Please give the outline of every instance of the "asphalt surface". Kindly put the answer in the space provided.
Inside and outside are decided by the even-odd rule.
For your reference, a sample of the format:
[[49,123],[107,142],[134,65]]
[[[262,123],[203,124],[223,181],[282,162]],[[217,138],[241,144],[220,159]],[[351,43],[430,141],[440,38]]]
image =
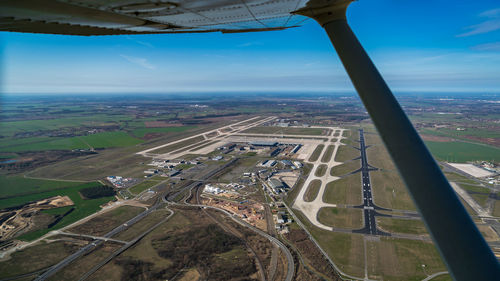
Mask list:
[[384,209],[377,206],[373,202],[372,191],[370,179],[370,171],[377,170],[369,165],[367,160],[366,149],[367,149],[364,138],[364,133],[363,129],[359,129],[359,134],[361,168],[363,193],[363,205],[357,207],[363,208],[364,216],[364,227],[358,230],[354,230],[353,233],[359,233],[373,235],[381,235],[390,236],[391,234],[382,231],[377,229],[376,220],[375,216],[379,214],[376,211],[376,209]]
[[169,195],[164,196],[163,201],[165,202],[170,201],[174,201],[176,197],[185,192],[192,189],[197,186],[201,184],[205,181],[216,175],[232,165],[240,159],[238,158],[233,158],[225,164],[214,169],[207,173],[208,174],[203,175],[198,179],[193,181],[191,184],[187,185],[183,188],[173,193],[167,194]]
[[239,224],[250,229],[255,232],[264,237],[277,246],[283,251],[287,260],[287,273],[284,281],[292,281],[294,276],[295,268],[294,260],[292,255],[288,248],[278,239],[259,229],[243,221],[239,220],[236,216],[224,209],[212,206],[197,204],[188,204],[190,203],[181,204],[174,202],[168,202],[169,204],[182,206],[185,205],[193,207],[197,207],[201,208],[212,209],[219,211],[225,214],[234,221]]
[[[53,275],[63,268],[83,255],[92,251],[104,242],[104,240],[95,240],[83,247],[73,254],[67,257],[57,264],[53,266],[46,271],[35,279],[37,281],[41,280],[45,280],[49,277]],[[117,227],[111,231],[101,237],[103,238],[110,238],[119,233],[125,230],[129,227],[142,219],[160,206],[162,202],[160,200],[159,202],[147,210],[141,213],[135,217]],[[187,189],[190,189],[200,184],[205,180],[215,175],[230,166],[234,164],[239,159],[234,157],[234,159],[202,176],[201,180],[196,181],[177,192],[171,195],[167,198],[175,198],[179,194],[183,192]],[[127,242],[124,248],[130,246]]]
[[326,252],[311,234],[304,224],[301,222],[300,218],[296,216],[292,209],[285,203],[284,204],[288,211],[292,216],[297,223],[307,234],[310,240],[313,242],[330,264],[340,275],[349,278],[346,280],[362,280],[367,281],[367,279],[361,278],[356,277],[343,272],[341,268],[337,266],[334,262]]
[[[186,191],[187,188],[192,193],[192,189],[201,184],[202,181],[196,181],[186,187],[175,193],[169,195],[163,196],[163,202],[173,205],[186,206],[196,207],[200,208],[217,210],[225,214],[234,221],[242,226],[246,227],[250,229],[260,235],[266,238],[272,243],[276,246],[283,251],[287,260],[287,271],[285,281],[292,281],[294,276],[295,270],[295,266],[294,259],[290,251],[280,240],[257,228],[237,218],[235,215],[224,209],[212,206],[205,205],[199,204],[191,204],[187,202],[189,196],[186,197],[182,204],[170,200],[176,198],[180,194]],[[234,163],[239,158],[235,158],[224,165],[219,167],[202,177],[205,180],[217,174]]]
[[[76,252],[69,256],[50,268],[45,272],[33,280],[39,281],[44,280],[53,275],[66,266],[83,255],[93,250],[105,241],[101,240],[94,240],[94,241],[85,246],[81,248]],[[109,238],[123,231],[146,216],[150,213],[158,208],[161,204],[156,204],[147,210],[141,213],[135,217],[117,227],[101,237]]]
[[126,241],[118,240],[116,239],[98,236],[88,235],[82,234],[78,234],[66,232],[57,231],[58,234],[68,236],[78,237],[89,238],[95,240],[102,240],[106,242],[108,241],[113,242],[124,244],[129,243]]
[[166,208],[172,213],[170,215],[166,217],[162,220],[139,235],[131,241],[127,243],[116,251],[111,254],[107,258],[96,265],[90,270],[83,275],[79,280],[80,281],[86,280],[89,277],[107,263],[120,254],[129,248],[134,245],[145,236],[151,232],[159,226],[168,220],[174,215],[174,211],[170,209]]

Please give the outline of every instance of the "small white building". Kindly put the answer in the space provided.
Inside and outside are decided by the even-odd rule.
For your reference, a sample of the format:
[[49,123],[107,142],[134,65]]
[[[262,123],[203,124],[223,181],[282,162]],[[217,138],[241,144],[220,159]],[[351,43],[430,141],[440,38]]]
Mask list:
[[203,192],[214,194],[224,193],[223,192],[225,191],[215,186],[213,186],[209,184],[207,184],[204,189]]

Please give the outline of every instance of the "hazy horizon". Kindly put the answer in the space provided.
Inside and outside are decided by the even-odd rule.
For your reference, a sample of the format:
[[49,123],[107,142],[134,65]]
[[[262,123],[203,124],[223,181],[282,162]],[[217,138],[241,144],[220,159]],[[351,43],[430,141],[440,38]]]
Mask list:
[[[107,36],[69,36],[0,32],[0,49],[2,54],[0,92],[5,93],[119,93],[249,92],[282,92],[286,91],[319,92],[355,92],[324,30],[313,20],[305,19],[304,26],[281,31],[226,34],[217,33]],[[446,1],[435,1],[432,8],[417,1],[376,1],[355,2],[348,8],[348,22],[394,92],[500,92],[500,7],[496,1],[486,0],[455,3],[451,5]]]

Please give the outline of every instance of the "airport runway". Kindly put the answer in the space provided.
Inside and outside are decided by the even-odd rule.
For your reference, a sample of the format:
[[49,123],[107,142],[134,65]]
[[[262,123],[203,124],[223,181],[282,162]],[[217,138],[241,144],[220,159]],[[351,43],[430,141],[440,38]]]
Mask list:
[[353,230],[353,233],[360,233],[374,235],[380,235],[389,236],[392,234],[381,231],[377,229],[375,216],[379,214],[376,211],[376,209],[384,209],[377,206],[373,202],[372,192],[369,172],[373,170],[377,170],[368,164],[366,153],[366,146],[364,138],[364,134],[363,129],[359,129],[359,138],[361,158],[360,157],[361,163],[362,182],[363,194],[363,205],[356,207],[363,208],[364,216],[364,222],[365,226],[361,229],[357,230]]

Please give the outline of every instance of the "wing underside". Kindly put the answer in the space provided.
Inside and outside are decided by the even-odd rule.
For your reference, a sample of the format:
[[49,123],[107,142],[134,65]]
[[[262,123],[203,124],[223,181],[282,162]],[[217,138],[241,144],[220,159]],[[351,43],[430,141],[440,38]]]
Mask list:
[[125,0],[83,0],[79,1],[65,0],[1,0],[0,5],[0,31],[62,34],[75,35],[108,35],[201,32],[243,32],[277,30],[298,26],[307,18],[297,15],[291,15],[292,12],[306,5],[307,0],[187,0],[167,1]]

